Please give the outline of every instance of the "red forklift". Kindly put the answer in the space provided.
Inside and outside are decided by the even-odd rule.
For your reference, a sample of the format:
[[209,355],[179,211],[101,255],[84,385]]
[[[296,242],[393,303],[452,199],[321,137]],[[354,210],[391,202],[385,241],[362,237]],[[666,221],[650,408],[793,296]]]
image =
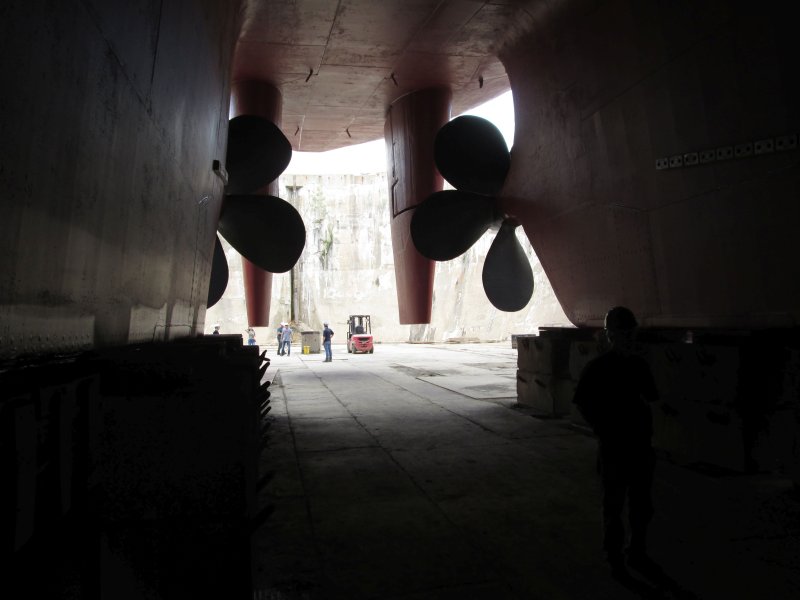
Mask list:
[[348,319],[347,346],[348,353],[373,353],[373,337],[371,333],[371,326],[370,315],[350,315]]

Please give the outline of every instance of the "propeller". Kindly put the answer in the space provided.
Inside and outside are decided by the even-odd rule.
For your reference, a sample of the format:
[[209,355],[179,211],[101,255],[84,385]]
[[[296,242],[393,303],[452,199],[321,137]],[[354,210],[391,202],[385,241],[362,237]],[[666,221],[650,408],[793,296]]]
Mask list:
[[[305,243],[305,229],[301,216],[291,204],[275,196],[243,195],[229,195],[225,198],[219,222],[218,230],[237,251],[262,269],[275,273],[281,273],[290,270],[300,256]],[[280,237],[273,234],[275,230],[281,231]]]
[[487,254],[482,272],[482,280],[485,292],[492,305],[503,311],[510,312],[518,311],[525,307],[532,296],[534,287],[533,273],[525,253],[516,236],[515,231],[517,225],[506,219],[502,224]]
[[229,277],[229,271],[228,266],[224,252],[219,236],[216,235],[214,252],[211,271],[211,277],[208,294],[207,306],[209,308],[218,302],[226,289]]
[[[291,144],[276,125],[267,119],[252,115],[240,115],[230,120],[226,158],[228,179],[217,230],[240,254],[265,271],[280,273],[290,270],[300,257],[305,243],[305,229],[301,216],[291,204],[276,196],[252,194],[277,178],[287,168],[292,156]],[[208,302],[209,307],[218,301],[227,285],[228,267],[219,239],[216,240]],[[276,231],[281,231],[281,236],[272,235]]]
[[228,183],[225,190],[226,194],[245,194],[253,192],[274,180],[285,170],[291,159],[292,152],[290,143],[277,126],[269,120],[254,115],[240,115],[229,120],[228,141],[226,159],[226,168],[228,172]]
[[481,195],[451,190],[436,192],[417,207],[411,222],[411,234],[416,247],[423,256],[440,261],[450,260],[466,252],[489,228],[495,220],[494,208],[489,198]]
[[425,257],[439,261],[450,260],[467,251],[488,229],[499,225],[499,230],[488,252],[483,266],[482,281],[487,298],[497,309],[509,312],[521,310],[532,297],[534,285],[532,269],[515,233],[518,223],[502,214],[497,206],[496,195],[501,191],[510,166],[510,154],[501,132],[488,120],[474,116],[460,116],[444,125],[437,134],[434,143],[434,160],[442,176],[457,189],[433,193],[416,208],[410,224],[411,237],[418,251]]
[[500,192],[510,166],[510,154],[502,134],[492,123],[485,119],[474,116],[460,116],[444,125],[437,134],[434,143],[434,159],[437,167],[444,178],[458,190],[492,196]]

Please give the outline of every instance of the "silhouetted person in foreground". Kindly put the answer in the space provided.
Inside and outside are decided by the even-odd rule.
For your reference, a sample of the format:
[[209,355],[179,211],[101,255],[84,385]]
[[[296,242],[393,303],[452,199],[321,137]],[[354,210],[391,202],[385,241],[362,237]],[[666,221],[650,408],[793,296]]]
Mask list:
[[[604,549],[614,577],[626,578],[625,552],[628,566],[644,573],[659,568],[648,558],[646,544],[646,530],[653,514],[651,491],[655,461],[655,455],[651,444],[652,430],[652,417],[649,403],[657,400],[658,396],[651,370],[645,360],[634,353],[634,341],[637,323],[633,313],[625,307],[614,307],[605,316],[605,332],[611,347],[610,351],[590,361],[583,370],[573,400],[598,439],[598,469],[601,477],[603,498]],[[628,501],[630,537],[625,549],[625,530],[622,517],[626,496]]]

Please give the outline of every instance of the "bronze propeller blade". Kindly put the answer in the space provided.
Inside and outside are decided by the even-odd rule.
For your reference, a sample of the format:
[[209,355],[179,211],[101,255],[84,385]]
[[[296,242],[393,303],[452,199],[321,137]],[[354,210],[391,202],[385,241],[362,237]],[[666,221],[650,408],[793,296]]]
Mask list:
[[452,190],[447,190],[433,193],[416,208],[410,224],[410,232],[415,246],[420,253],[427,258],[440,261],[450,260],[464,253],[485,233],[493,222],[494,212],[490,198],[476,194]]
[[215,243],[208,294],[207,305],[210,308],[218,302],[226,289],[229,277],[229,270],[227,262],[221,242],[218,236],[215,236]]
[[486,119],[470,115],[458,117],[444,125],[437,133],[434,144],[434,159],[437,167],[444,178],[459,191],[490,195],[497,195],[502,188],[510,165],[510,154],[504,139],[497,127]]
[[305,242],[305,229],[301,216],[291,204],[277,197],[253,195],[231,195],[225,197],[218,227],[220,233],[243,256],[264,270],[275,273],[285,272],[291,269],[301,255]]
[[482,273],[482,279],[485,292],[492,305],[502,311],[513,312],[520,310],[526,306],[533,294],[534,284],[533,274],[527,257],[515,234],[516,225],[507,219],[502,225],[486,256]]
[[289,164],[292,152],[290,143],[279,128],[274,123],[261,117],[249,115],[241,115],[231,119],[229,123],[226,168],[228,172],[228,183],[225,190],[226,194],[246,194],[254,192],[277,178]]

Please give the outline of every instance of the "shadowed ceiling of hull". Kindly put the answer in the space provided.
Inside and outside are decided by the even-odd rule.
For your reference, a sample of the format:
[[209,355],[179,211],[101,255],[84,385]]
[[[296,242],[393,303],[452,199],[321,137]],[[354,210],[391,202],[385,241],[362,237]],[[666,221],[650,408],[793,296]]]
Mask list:
[[397,98],[415,90],[446,84],[453,90],[452,114],[457,114],[493,98],[510,88],[504,68],[495,54],[527,13],[520,2],[483,2],[462,0],[252,0],[248,1],[234,61],[234,80],[262,80],[273,84],[283,93],[283,130],[296,151],[323,151],[382,138],[387,108]]

